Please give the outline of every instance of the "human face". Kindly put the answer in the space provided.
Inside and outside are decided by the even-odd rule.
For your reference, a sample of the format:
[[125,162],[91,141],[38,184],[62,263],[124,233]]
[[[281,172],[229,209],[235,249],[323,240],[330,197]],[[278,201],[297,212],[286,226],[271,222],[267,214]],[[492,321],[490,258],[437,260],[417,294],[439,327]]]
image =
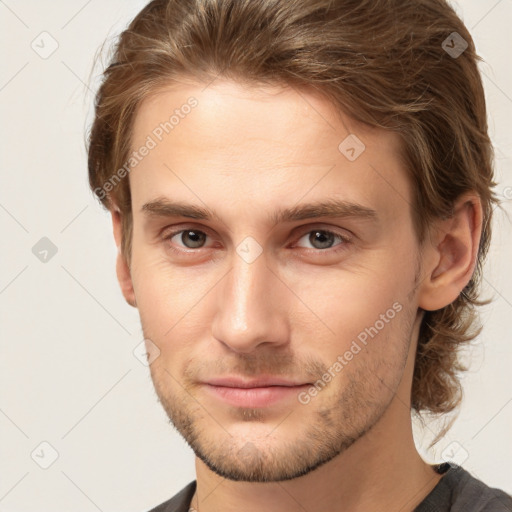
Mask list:
[[[418,249],[410,211],[411,190],[399,156],[399,142],[396,134],[362,127],[346,116],[336,117],[330,104],[313,93],[286,88],[246,88],[229,81],[217,80],[207,87],[183,84],[164,90],[141,104],[133,126],[132,150],[147,144],[149,135],[158,142],[129,174],[132,197],[133,225],[131,280],[149,353],[160,353],[149,366],[156,391],[169,418],[205,465],[220,475],[237,481],[277,481],[298,477],[331,460],[368,432],[388,409],[403,378],[417,312],[416,285]],[[314,216],[315,207],[299,212],[306,204],[340,202],[337,214]],[[177,108],[186,113],[164,136],[157,129]],[[366,145],[361,154],[344,151],[351,144],[339,146],[352,133]],[[178,203],[215,214],[190,216],[169,206]],[[192,109],[180,109],[192,96],[197,103]]]

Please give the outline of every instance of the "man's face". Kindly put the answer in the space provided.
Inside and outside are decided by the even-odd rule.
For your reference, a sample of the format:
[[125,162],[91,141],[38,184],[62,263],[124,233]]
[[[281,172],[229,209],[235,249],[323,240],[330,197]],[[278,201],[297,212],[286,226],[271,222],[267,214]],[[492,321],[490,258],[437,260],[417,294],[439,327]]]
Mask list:
[[[132,196],[133,226],[131,277],[145,337],[161,352],[149,367],[158,396],[169,417],[200,459],[219,474],[233,480],[274,481],[297,477],[334,458],[370,430],[388,409],[402,380],[417,312],[415,289],[418,248],[412,225],[410,187],[398,155],[398,136],[385,131],[363,129],[348,118],[337,119],[330,104],[314,95],[289,89],[250,89],[219,79],[209,86],[181,85],[158,94],[140,106],[133,129],[132,151],[146,145],[152,148],[129,175]],[[304,205],[337,201],[345,206],[334,216],[313,217],[314,208],[301,215],[280,217],[281,212],[295,213]],[[212,218],[170,217],[166,201],[215,212]],[[168,134],[157,129],[177,108],[181,112]],[[351,139],[338,146],[352,133],[366,145],[364,151]],[[194,108],[182,108],[191,96],[198,100]]]

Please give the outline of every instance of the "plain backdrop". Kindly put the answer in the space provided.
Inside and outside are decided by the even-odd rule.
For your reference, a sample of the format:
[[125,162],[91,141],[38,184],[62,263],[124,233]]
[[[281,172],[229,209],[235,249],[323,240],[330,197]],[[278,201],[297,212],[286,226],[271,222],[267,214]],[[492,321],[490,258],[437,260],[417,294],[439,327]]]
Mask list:
[[[88,187],[85,142],[85,134],[92,118],[93,97],[105,59],[92,71],[94,57],[105,41],[104,56],[115,37],[147,2],[140,0],[82,0],[45,2],[0,0],[0,33],[3,61],[0,71],[1,161],[0,218],[2,233],[2,263],[0,269],[0,296],[2,340],[0,358],[0,511],[144,512],[172,496],[195,477],[193,453],[169,423],[155,395],[148,370],[132,353],[143,339],[137,311],[124,302],[115,275],[116,250],[109,216],[94,199]],[[492,304],[482,309],[483,332],[466,356],[472,367],[463,378],[464,401],[456,421],[446,438],[429,451],[427,446],[438,426],[433,422],[424,429],[415,424],[415,438],[421,454],[428,462],[458,461],[478,479],[512,493],[512,389],[511,384],[512,346],[509,321],[512,316],[512,228],[506,213],[512,211],[512,73],[510,63],[512,44],[512,0],[462,0],[454,4],[474,37],[478,52],[486,61],[481,66],[488,104],[490,133],[496,150],[497,192],[503,201],[504,212],[496,209],[493,244],[485,270],[484,295],[493,298]]]

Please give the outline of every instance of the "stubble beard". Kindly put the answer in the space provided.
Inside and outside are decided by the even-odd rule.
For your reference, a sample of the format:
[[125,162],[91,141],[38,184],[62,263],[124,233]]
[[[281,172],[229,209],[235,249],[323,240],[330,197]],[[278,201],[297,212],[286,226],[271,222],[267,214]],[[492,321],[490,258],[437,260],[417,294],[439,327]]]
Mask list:
[[[228,412],[238,425],[242,423],[256,425],[258,432],[266,429],[266,433],[253,435],[254,429],[246,436],[230,434],[228,425],[223,425],[215,416],[215,408],[201,397],[196,398],[193,385],[178,385],[161,364],[151,366],[151,374],[157,395],[171,423],[192,449],[197,457],[211,470],[222,477],[235,481],[256,482],[277,482],[293,479],[305,475],[335,458],[368,433],[384,414],[392,401],[400,383],[407,358],[412,327],[409,323],[405,329],[395,330],[395,334],[408,339],[395,340],[385,339],[380,342],[385,343],[393,353],[382,360],[375,352],[365,359],[355,358],[315,397],[306,406],[298,402],[283,412],[280,419],[268,423],[268,429],[263,428],[269,415],[264,409],[234,407]],[[174,385],[177,395],[168,389],[167,384]],[[344,386],[338,389],[334,387],[342,382]]]

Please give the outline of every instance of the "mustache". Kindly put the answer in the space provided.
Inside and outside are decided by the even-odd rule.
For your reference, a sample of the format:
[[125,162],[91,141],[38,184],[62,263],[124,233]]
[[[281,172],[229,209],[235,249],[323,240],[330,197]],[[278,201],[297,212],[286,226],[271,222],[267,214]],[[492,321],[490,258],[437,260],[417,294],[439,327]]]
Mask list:
[[275,353],[267,355],[241,354],[234,354],[212,361],[205,358],[200,360],[194,359],[188,359],[183,376],[190,381],[203,381],[213,377],[220,377],[226,375],[236,375],[242,377],[256,377],[260,375],[270,375],[291,380],[313,382],[319,379],[327,370],[329,366],[313,356],[306,356],[299,358],[292,354],[282,354]]

